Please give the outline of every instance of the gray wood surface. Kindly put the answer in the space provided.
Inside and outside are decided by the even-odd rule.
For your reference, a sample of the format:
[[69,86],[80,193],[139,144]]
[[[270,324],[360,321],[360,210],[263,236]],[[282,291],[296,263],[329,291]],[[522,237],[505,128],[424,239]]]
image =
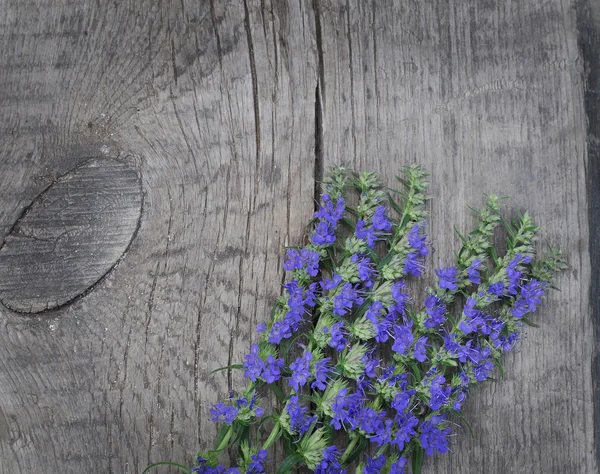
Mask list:
[[[302,242],[313,207],[315,181],[327,166],[340,163],[381,172],[390,185],[397,168],[416,161],[432,172],[430,233],[434,236],[431,268],[449,260],[458,243],[452,229],[469,230],[471,216],[466,205],[482,205],[484,191],[508,195],[507,216],[528,208],[542,227],[542,240],[561,246],[572,267],[557,283],[562,291],[552,295],[536,318],[541,328],[528,330],[517,351],[505,357],[506,380],[476,388],[465,409],[476,439],[458,427],[451,454],[427,460],[425,473],[597,473],[594,385],[599,382],[591,361],[597,353],[590,299],[590,191],[587,120],[593,120],[586,80],[599,76],[588,45],[598,39],[598,8],[592,0],[399,2],[139,0],[135,2],[94,2],[90,0],[2,0],[0,4],[0,229],[4,239],[31,203],[62,176],[93,157],[128,157],[139,171],[144,195],[139,228],[125,256],[91,291],[57,309],[31,316],[0,307],[0,473],[140,473],[149,462],[169,459],[192,464],[194,451],[209,447],[216,433],[207,410],[241,382],[237,373],[208,374],[212,369],[241,360],[254,337],[253,326],[266,318],[282,284],[282,246]],[[109,235],[101,227],[96,241],[107,250]],[[0,291],[16,284],[4,273]],[[135,209],[135,192],[123,206]],[[68,290],[70,298],[88,287]],[[127,232],[113,242],[125,244]]]

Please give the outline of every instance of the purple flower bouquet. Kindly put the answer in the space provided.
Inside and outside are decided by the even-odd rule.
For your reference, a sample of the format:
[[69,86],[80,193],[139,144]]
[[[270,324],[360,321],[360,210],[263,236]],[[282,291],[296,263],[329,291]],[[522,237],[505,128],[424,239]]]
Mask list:
[[[400,192],[383,187],[379,175],[369,172],[357,174],[343,168],[333,169],[325,182],[308,245],[287,249],[284,268],[290,275],[268,321],[258,324],[258,343],[252,345],[242,364],[228,367],[243,370],[248,386],[211,409],[213,421],[222,424],[214,450],[198,453],[195,468],[171,463],[187,473],[217,474],[264,473],[271,446],[279,442],[286,455],[275,470],[281,474],[300,468],[316,473],[419,474],[425,456],[449,451],[450,419],[466,421],[459,412],[472,385],[490,379],[496,367],[502,376],[501,356],[518,342],[523,324],[531,324],[527,316],[537,310],[556,273],[566,268],[558,250],[552,249],[540,259],[535,258],[533,243],[537,229],[527,212],[511,225],[500,217],[500,197],[489,195],[486,207],[475,215],[476,227],[465,236],[459,234],[462,243],[453,266],[437,269],[435,285],[427,288],[422,302],[409,297],[407,281],[421,277],[429,250],[426,226],[427,175],[419,166],[409,166],[398,179],[404,187]],[[493,232],[501,223],[507,229],[506,250],[498,254],[493,244]],[[267,415],[257,399],[270,388],[274,395],[276,408]],[[218,462],[224,450],[238,459],[235,467],[225,467]]]

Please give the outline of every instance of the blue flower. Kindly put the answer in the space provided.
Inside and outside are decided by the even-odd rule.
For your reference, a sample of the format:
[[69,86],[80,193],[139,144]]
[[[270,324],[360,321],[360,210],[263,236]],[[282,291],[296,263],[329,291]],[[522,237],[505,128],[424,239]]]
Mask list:
[[392,464],[388,473],[389,474],[405,474],[405,472],[404,468],[407,462],[407,458],[402,457]]
[[421,424],[420,429],[421,433],[419,437],[420,442],[426,453],[429,456],[434,454],[436,450],[443,454],[449,450],[448,440],[447,438],[451,431],[450,429],[445,429],[445,416],[438,416],[436,415],[425,421]]
[[[256,392],[252,392],[252,397],[248,401],[247,395],[235,399],[235,405],[238,410],[243,407],[248,406],[248,409],[253,412],[256,417],[262,417],[264,413],[264,409],[257,405],[257,397]],[[230,393],[230,399],[235,397],[232,390]]]
[[371,378],[376,378],[375,368],[379,366],[380,360],[372,357],[372,352],[367,352],[361,359],[365,363],[364,376]]
[[274,323],[269,334],[268,341],[272,344],[279,344],[282,339],[286,339],[291,337],[293,333],[299,329],[304,320],[305,304],[314,304],[314,291],[316,291],[316,284],[312,284],[306,292],[306,299],[304,298],[305,294],[302,288],[296,280],[293,280],[283,286],[287,294],[287,303],[288,311],[283,319]]
[[299,251],[296,249],[288,249],[286,253],[286,260],[284,261],[283,268],[288,271],[292,271],[298,269],[306,269],[307,274],[314,277],[318,274],[320,254],[316,251],[305,248],[303,248]]
[[303,265],[306,269],[307,273],[314,278],[318,273],[319,269],[319,265],[320,255],[318,252],[304,248],[301,251],[301,256]]
[[543,282],[539,282],[538,280],[533,279],[523,286],[521,293],[521,295],[524,299],[530,312],[534,312],[537,306],[541,305],[541,299],[545,294],[545,288],[547,284]]
[[261,406],[257,406],[257,396],[255,390],[252,395],[251,399],[249,403],[249,409],[252,410],[254,409],[254,412],[257,417],[262,417],[264,414],[264,410]]
[[238,412],[236,408],[225,404],[222,402],[220,402],[210,409],[210,413],[213,415],[212,420],[214,422],[221,421],[227,424],[231,424],[236,419]]
[[284,366],[284,359],[282,358],[276,359],[273,355],[269,354],[265,361],[265,366],[263,370],[262,377],[269,384],[273,383],[281,378],[281,370]]
[[434,295],[429,295],[425,300],[426,313],[430,316],[425,321],[425,326],[430,329],[434,327],[438,326],[444,323],[446,319],[445,315],[446,311],[446,307],[438,297]]
[[488,289],[488,293],[493,295],[500,296],[503,294],[505,286],[504,282],[500,281],[499,282],[491,284]]
[[329,373],[333,370],[329,363],[332,359],[328,357],[321,360],[315,363],[313,367],[314,371],[315,381],[311,384],[311,388],[317,388],[324,391],[327,387],[326,383]]
[[302,435],[307,431],[310,426],[317,418],[316,416],[307,416],[308,409],[300,404],[298,395],[293,395],[289,400],[286,409],[290,417],[290,427],[292,432]]
[[365,314],[366,319],[367,319],[375,323],[377,321],[377,317],[381,312],[383,308],[382,302],[376,301],[370,305]]
[[405,390],[408,382],[407,373],[402,373],[394,375],[395,370],[395,366],[391,365],[383,368],[383,372],[381,376],[378,380],[380,382],[387,382],[389,386],[393,386],[400,382],[400,386],[401,390]]
[[203,456],[198,456],[197,459],[198,466],[192,468],[191,472],[198,474],[240,474],[239,469],[235,468],[225,468],[224,466],[220,465],[213,467],[208,464],[208,460],[202,457]]
[[373,267],[371,260],[367,257],[365,257],[357,260],[357,265],[358,275],[363,284],[367,288],[371,288],[373,285],[373,278],[377,273]]
[[394,337],[395,341],[392,347],[393,351],[401,355],[405,355],[408,349],[412,344],[414,340],[414,336],[411,330],[412,324],[412,320],[407,323],[409,324],[398,325],[394,326]]
[[520,338],[519,333],[514,332],[506,336],[500,334],[496,334],[492,335],[492,339],[496,347],[504,351],[508,351],[512,349],[516,343]]
[[387,319],[381,319],[377,316],[381,313],[383,307],[382,303],[376,300],[367,310],[364,317],[372,323],[376,334],[375,339],[378,343],[382,343],[387,341],[389,337],[389,332],[391,324]]
[[359,426],[365,433],[370,434],[378,432],[380,429],[384,428],[385,411],[377,411],[371,408],[365,407],[360,407],[359,413],[357,417],[357,421]]
[[355,233],[356,237],[363,240],[367,243],[368,247],[373,248],[375,241],[377,238],[374,228],[371,226],[366,226],[365,220],[358,220],[356,224]]
[[335,230],[329,223],[325,221],[321,221],[316,225],[313,233],[310,238],[312,243],[317,246],[321,246],[330,245],[334,243],[336,238],[335,235]]
[[514,317],[519,319],[529,312],[529,309],[526,302],[524,298],[519,298],[514,302],[513,306],[510,310]]
[[399,451],[403,450],[405,445],[408,444],[416,433],[415,427],[419,424],[418,418],[410,413],[395,416],[398,429],[395,434],[395,438],[391,440],[391,444],[396,446]]
[[430,391],[430,399],[429,406],[431,410],[435,411],[439,410],[442,406],[446,405],[449,400],[451,390],[450,386],[443,386],[446,381],[444,376],[440,374],[430,381],[429,389]]
[[286,252],[286,259],[283,264],[283,268],[287,271],[292,271],[303,266],[301,260],[300,255],[297,249],[288,249]]
[[424,362],[427,358],[426,353],[426,344],[428,340],[427,336],[423,336],[419,338],[415,344],[414,349],[414,357],[416,360],[420,362]]
[[334,273],[331,279],[324,279],[321,283],[321,288],[324,290],[328,291],[337,288],[342,281],[342,279],[341,275]]
[[285,319],[280,321],[276,321],[273,325],[269,334],[268,341],[272,344],[279,344],[282,339],[286,339],[292,337],[292,332],[288,321]]
[[480,284],[481,282],[480,273],[479,273],[482,262],[480,260],[476,259],[470,264],[470,265],[467,270],[469,280],[474,284]]
[[479,362],[473,366],[473,371],[476,381],[483,381],[487,379],[494,368],[493,364],[488,358],[491,352],[489,347],[487,347],[479,352]]
[[247,474],[258,474],[264,472],[264,467],[263,465],[266,459],[267,455],[267,450],[261,449],[255,454],[251,455],[251,463],[249,464]]
[[440,288],[446,289],[452,291],[457,291],[458,287],[457,269],[454,267],[450,267],[445,269],[434,270],[439,279],[439,284]]
[[392,434],[393,420],[387,419],[384,424],[379,425],[375,430],[375,434],[368,439],[373,443],[377,443],[378,446],[386,445],[386,444],[390,443]]
[[522,254],[518,254],[508,263],[506,271],[509,281],[507,292],[512,295],[516,295],[518,293],[519,281],[522,277],[522,273],[516,269],[520,263],[522,259]]
[[456,354],[460,346],[460,345],[457,340],[457,336],[455,333],[451,333],[444,336],[443,337],[444,343],[443,347],[449,352],[452,354]]
[[349,283],[345,283],[339,292],[334,298],[334,304],[333,313],[339,316],[343,316],[355,305],[360,305],[365,300],[361,297],[360,297],[356,287]]
[[383,205],[377,207],[372,217],[373,226],[376,230],[385,231],[391,230],[392,224],[386,216],[386,207]]
[[418,277],[422,274],[423,265],[419,256],[416,252],[412,252],[407,255],[404,261],[404,269],[407,274]]
[[402,281],[398,281],[392,285],[391,290],[392,298],[394,299],[395,303],[390,307],[390,311],[400,314],[404,314],[405,310],[405,304],[410,302],[410,298],[409,294],[402,290],[406,287],[406,282]]
[[469,297],[467,300],[463,309],[463,312],[466,317],[466,319],[461,320],[459,324],[459,329],[466,334],[476,331],[477,327],[484,324],[483,316],[482,318],[483,313],[475,308],[476,302],[475,298]]
[[466,398],[470,382],[470,379],[463,369],[458,376],[461,383],[452,389],[452,395],[456,398],[452,406],[455,411],[460,411],[463,402]]
[[386,465],[386,458],[382,453],[380,456],[372,458],[367,457],[364,467],[362,471],[363,474],[380,474],[380,470]]
[[423,223],[414,225],[411,229],[407,235],[408,240],[411,247],[416,250],[417,254],[424,257],[428,255],[428,250],[426,246],[426,236],[421,234],[422,229],[425,225],[424,221]]
[[346,346],[347,342],[345,338],[342,330],[344,327],[344,321],[339,321],[332,325],[329,331],[327,328],[323,328],[323,332],[330,332],[330,339],[328,343],[329,346],[336,349],[337,353],[343,351]]
[[265,332],[267,327],[266,322],[260,322],[256,327],[256,331],[259,333]]
[[320,463],[316,467],[314,474],[346,474],[346,470],[342,469],[339,463],[339,457],[340,453],[338,448],[334,445],[335,446],[329,446],[323,450],[323,458]]
[[290,364],[290,370],[292,370],[292,375],[289,381],[289,385],[297,392],[299,391],[300,387],[304,386],[307,382],[311,376],[309,368],[310,366],[310,362],[313,358],[313,354],[309,351],[305,351],[303,355],[297,358],[296,361]]
[[403,416],[408,409],[412,397],[416,392],[414,389],[409,391],[404,391],[396,393],[391,403],[392,408],[397,412],[397,415]]
[[334,226],[341,220],[345,211],[345,202],[343,198],[339,197],[334,205],[330,195],[325,192],[321,197],[321,202],[319,205],[319,210],[314,213],[314,218],[318,218]]
[[243,367],[245,369],[244,376],[246,378],[250,378],[250,380],[254,382],[260,377],[263,370],[265,366],[264,361],[258,356],[259,348],[257,344],[253,344],[251,347],[250,353],[246,355],[245,360]]
[[332,419],[330,423],[336,430],[340,430],[344,426],[349,429],[355,429],[358,423],[357,420],[363,400],[361,395],[357,393],[347,395],[347,390],[344,386],[335,397],[334,401],[331,406],[333,413]]
[[458,349],[457,352],[458,358],[461,363],[465,363],[468,361],[477,363],[479,360],[479,351],[477,347],[472,347],[473,343],[473,340],[469,340],[465,345],[458,345]]

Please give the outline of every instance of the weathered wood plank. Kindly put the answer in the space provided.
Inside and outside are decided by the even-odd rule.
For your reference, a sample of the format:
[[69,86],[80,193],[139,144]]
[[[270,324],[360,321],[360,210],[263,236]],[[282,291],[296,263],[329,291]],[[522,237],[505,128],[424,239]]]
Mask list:
[[90,294],[56,311],[32,319],[2,309],[0,339],[0,413],[0,472],[78,472],[138,473],[151,461],[171,459],[192,463],[194,451],[211,446],[217,432],[207,409],[237,386],[236,374],[207,375],[211,370],[240,359],[249,348],[255,324],[265,319],[281,284],[280,251],[286,243],[299,243],[313,209],[315,53],[306,6],[296,2],[178,2],[148,1],[135,3],[11,1],[0,8],[2,54],[0,80],[2,92],[0,170],[0,225],[6,234],[25,207],[56,177],[77,165],[84,156],[131,154],[139,160],[145,199],[140,229],[125,258]]
[[506,380],[475,389],[465,412],[476,435],[472,441],[466,429],[460,430],[450,455],[427,461],[425,472],[448,473],[597,472],[594,444],[591,356],[595,352],[589,308],[590,267],[587,246],[588,235],[585,170],[586,162],[582,71],[573,3],[568,1],[515,3],[470,1],[450,3],[404,2],[321,2],[323,102],[323,147],[326,164],[346,162],[358,168],[380,170],[391,185],[397,167],[417,161],[432,171],[431,234],[435,237],[428,277],[433,277],[432,268],[449,262],[460,241],[453,233],[454,223],[462,232],[471,228],[467,204],[481,206],[484,192],[513,196],[507,203],[508,216],[514,217],[517,210],[530,209],[543,230],[542,239],[563,248],[572,268],[557,282],[562,291],[552,296],[536,319],[542,329],[528,330],[517,351],[505,357]]
[[397,167],[416,160],[432,171],[431,233],[436,237],[431,268],[450,258],[457,244],[451,225],[467,230],[471,219],[464,205],[482,203],[482,191],[512,195],[508,213],[530,208],[544,230],[543,238],[562,247],[572,267],[538,318],[543,328],[529,331],[518,352],[505,357],[507,380],[476,389],[466,410],[477,437],[472,441],[465,430],[452,446],[455,454],[428,461],[427,472],[595,473],[592,372],[593,330],[589,309],[590,281],[584,94],[574,1],[426,3],[406,0],[398,2],[269,1],[221,2],[143,0],[135,4],[62,0],[8,0],[0,5],[0,228],[4,238],[29,204],[53,182],[91,156],[133,156],[138,164],[145,194],[140,229],[124,260],[84,297],[59,309],[33,317],[0,309],[0,474],[31,471],[139,473],[148,462],[166,459],[191,461],[196,449],[209,447],[216,431],[207,414],[209,406],[239,385],[239,373],[208,375],[211,369],[240,360],[252,341],[254,325],[265,318],[281,284],[280,255],[283,244],[300,242],[313,208],[314,182],[330,164],[345,162],[359,169],[380,170],[390,185]]
[[[600,3],[592,1],[582,0],[577,2],[577,20],[579,36],[579,47],[581,51],[584,68],[585,85],[584,94],[585,109],[587,117],[587,153],[588,157],[586,171],[587,197],[589,229],[589,241],[590,265],[592,269],[598,269],[600,265],[600,241],[597,237],[600,233],[600,197],[598,193],[600,177],[600,59],[597,53],[600,47]],[[595,351],[593,355],[592,368],[594,407],[595,452],[597,460],[600,460],[600,397],[600,324],[600,273],[596,270],[591,272],[590,291],[590,313],[594,326]]]

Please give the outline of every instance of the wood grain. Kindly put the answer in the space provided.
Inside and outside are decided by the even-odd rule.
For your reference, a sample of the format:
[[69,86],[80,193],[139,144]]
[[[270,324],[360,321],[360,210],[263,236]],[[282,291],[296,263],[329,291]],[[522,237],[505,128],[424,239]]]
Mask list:
[[586,195],[586,125],[583,99],[582,60],[578,49],[575,8],[571,2],[400,2],[330,2],[321,8],[324,91],[323,130],[325,164],[345,162],[357,168],[381,170],[390,185],[397,168],[416,161],[431,171],[431,219],[429,227],[434,249],[427,278],[434,277],[432,269],[449,263],[460,241],[453,231],[454,224],[462,233],[470,229],[471,217],[466,205],[481,207],[486,192],[509,196],[505,216],[515,218],[516,212],[529,209],[542,229],[541,241],[561,246],[572,268],[557,282],[562,291],[551,296],[536,320],[542,328],[527,330],[516,352],[504,357],[506,380],[474,389],[464,413],[476,436],[471,440],[468,430],[458,428],[451,455],[426,460],[425,473],[594,473],[598,468],[594,450],[592,375],[591,363],[595,348],[589,306],[590,273]]
[[0,225],[5,235],[26,206],[54,180],[88,156],[132,154],[137,160],[146,192],[140,229],[125,258],[90,294],[58,310],[33,318],[2,311],[0,337],[0,421],[0,472],[10,474],[40,470],[65,473],[140,473],[148,463],[170,459],[192,464],[196,450],[210,447],[217,432],[207,410],[239,385],[235,373],[208,375],[211,370],[240,360],[250,345],[255,325],[266,318],[282,282],[280,252],[284,245],[300,242],[313,209],[314,101],[316,83],[310,11],[297,2],[260,3],[179,1],[105,2],[56,2],[4,2],[0,9],[2,69],[1,148]]
[[139,170],[145,195],[139,230],[124,259],[85,296],[52,311],[31,317],[0,309],[0,474],[34,472],[89,473],[140,473],[149,462],[169,459],[190,464],[197,449],[210,447],[216,432],[207,409],[241,383],[237,373],[208,374],[211,370],[241,360],[252,341],[254,325],[265,319],[281,288],[281,247],[301,241],[314,206],[315,181],[328,165],[343,162],[360,169],[380,170],[389,185],[398,167],[417,161],[432,172],[431,232],[435,251],[428,269],[449,260],[458,243],[452,229],[468,230],[471,217],[465,205],[482,205],[484,191],[508,195],[507,216],[529,208],[542,228],[542,239],[562,247],[572,267],[537,318],[542,328],[527,331],[518,351],[505,357],[506,380],[475,389],[465,412],[476,434],[472,441],[465,429],[453,442],[453,454],[427,460],[425,473],[597,473],[594,395],[591,363],[595,351],[591,313],[587,155],[585,75],[581,44],[597,36],[579,34],[591,21],[581,14],[588,4],[567,0],[428,2],[402,1],[180,1],[94,2],[90,0],[4,0],[0,5],[0,232],[4,238],[29,204],[51,184],[92,156],[131,158]]
[[91,159],[60,178],[34,200],[15,224],[5,239],[0,251],[0,299],[5,306],[18,312],[35,313],[56,308],[69,302],[87,290],[107,274],[124,254],[129,246],[139,225],[142,207],[142,193],[139,174],[131,164],[124,161],[100,159]]

